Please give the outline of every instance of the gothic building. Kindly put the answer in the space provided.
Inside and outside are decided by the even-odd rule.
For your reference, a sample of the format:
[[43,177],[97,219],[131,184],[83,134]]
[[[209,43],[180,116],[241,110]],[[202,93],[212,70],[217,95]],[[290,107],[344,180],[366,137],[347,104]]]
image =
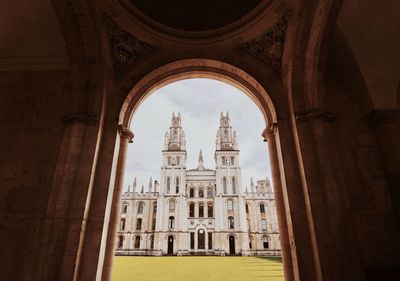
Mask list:
[[117,238],[117,255],[225,255],[280,255],[280,245],[276,215],[274,195],[268,180],[257,181],[257,186],[251,179],[250,190],[243,191],[239,158],[240,151],[237,143],[236,132],[231,128],[229,114],[220,114],[220,126],[217,132],[215,154],[215,169],[204,168],[202,152],[200,150],[197,169],[187,169],[186,164],[187,157],[185,137],[180,114],[172,116],[171,126],[165,136],[160,183],[150,180],[147,192],[142,185],[140,192],[136,192],[136,178],[128,190],[122,195],[120,223]]

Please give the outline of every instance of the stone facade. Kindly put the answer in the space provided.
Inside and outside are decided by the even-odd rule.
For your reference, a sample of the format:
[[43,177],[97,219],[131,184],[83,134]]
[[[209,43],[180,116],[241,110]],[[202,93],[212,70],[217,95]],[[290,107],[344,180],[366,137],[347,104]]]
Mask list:
[[117,238],[117,255],[261,255],[280,255],[280,246],[274,196],[269,180],[258,180],[256,186],[251,179],[250,188],[242,189],[241,169],[239,165],[239,151],[235,132],[231,127],[229,116],[221,113],[220,124],[217,134],[215,156],[216,170],[204,168],[202,152],[200,151],[197,169],[186,169],[186,143],[180,115],[172,117],[171,126],[165,136],[160,183],[151,179],[147,191],[143,187],[136,193],[136,178],[127,191],[122,196],[120,222]]

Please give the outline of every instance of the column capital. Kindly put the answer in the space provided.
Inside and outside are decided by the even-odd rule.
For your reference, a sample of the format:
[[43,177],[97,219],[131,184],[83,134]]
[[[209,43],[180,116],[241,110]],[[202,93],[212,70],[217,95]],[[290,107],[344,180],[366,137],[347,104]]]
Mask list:
[[370,125],[375,128],[393,124],[399,122],[400,122],[400,110],[374,110],[367,115],[367,119]]
[[127,138],[129,143],[133,143],[134,134],[133,133],[129,128],[124,126],[125,125],[120,124],[119,126],[118,124],[118,131],[119,135],[123,138]]
[[278,125],[277,123],[274,123],[272,124],[263,130],[262,134],[261,134],[264,139],[264,140],[262,141],[267,142],[268,138],[273,136],[277,133]]
[[296,120],[303,121],[308,121],[315,120],[319,119],[326,122],[332,122],[336,119],[336,115],[330,112],[328,112],[318,108],[314,108],[307,111],[302,112],[298,112],[296,115]]
[[98,115],[89,113],[76,113],[78,114],[73,114],[65,115],[61,117],[61,121],[65,124],[73,124],[78,122],[83,123],[87,123],[92,122],[97,123],[99,122],[99,118]]

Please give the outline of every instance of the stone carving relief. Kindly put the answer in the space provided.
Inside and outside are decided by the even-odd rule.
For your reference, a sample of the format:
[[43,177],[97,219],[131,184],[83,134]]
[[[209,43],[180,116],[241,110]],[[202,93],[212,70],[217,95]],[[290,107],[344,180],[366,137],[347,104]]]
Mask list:
[[240,49],[260,59],[265,63],[271,66],[276,70],[280,68],[284,45],[286,33],[288,18],[288,13],[278,19],[280,20],[271,28],[265,33],[258,37],[240,46]]
[[136,38],[132,35],[126,31],[122,29],[119,25],[112,20],[109,20],[107,26],[109,37],[110,46],[112,54],[114,70],[117,77],[122,74],[127,68],[140,58],[150,53],[152,49],[152,47]]

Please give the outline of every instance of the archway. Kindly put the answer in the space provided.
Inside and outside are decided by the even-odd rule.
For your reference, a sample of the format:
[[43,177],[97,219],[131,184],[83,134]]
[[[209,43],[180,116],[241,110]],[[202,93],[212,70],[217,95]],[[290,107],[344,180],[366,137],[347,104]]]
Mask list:
[[236,254],[235,247],[235,237],[232,235],[230,235],[229,238],[229,253],[230,255],[234,255]]

